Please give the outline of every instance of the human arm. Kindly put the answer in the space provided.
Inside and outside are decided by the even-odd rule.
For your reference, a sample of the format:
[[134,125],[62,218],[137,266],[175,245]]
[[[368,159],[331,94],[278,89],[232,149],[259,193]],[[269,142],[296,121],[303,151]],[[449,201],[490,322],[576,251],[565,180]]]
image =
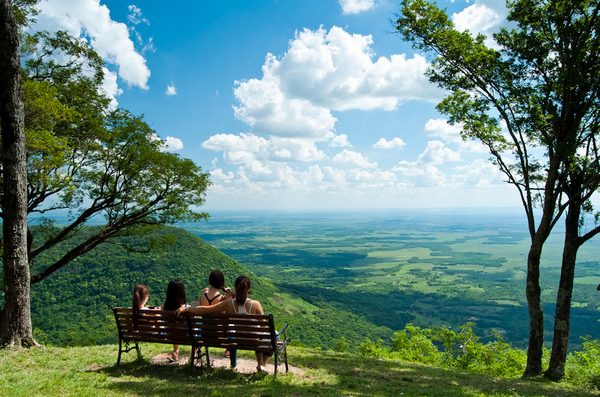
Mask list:
[[229,300],[233,299],[234,295],[232,292],[231,288],[227,287],[228,288],[224,288],[225,294],[221,297],[221,301],[228,300]]
[[263,311],[263,309],[260,303],[261,302],[259,302],[255,300],[253,303],[251,311],[251,314],[256,314],[260,315],[264,314]]
[[213,313],[230,312],[230,305],[228,301],[224,301],[212,306],[205,306],[193,307],[181,308],[176,311],[176,315],[179,316],[184,312],[188,312],[191,314],[197,314],[201,315]]

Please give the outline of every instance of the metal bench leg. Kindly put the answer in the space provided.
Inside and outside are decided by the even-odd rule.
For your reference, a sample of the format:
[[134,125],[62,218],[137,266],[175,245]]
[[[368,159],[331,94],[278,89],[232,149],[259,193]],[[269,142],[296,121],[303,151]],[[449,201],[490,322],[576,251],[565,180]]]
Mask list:
[[120,365],[122,350],[122,341],[123,340],[119,339],[119,350],[118,355],[117,366],[121,366]]
[[205,347],[205,352],[207,364],[208,369],[209,368],[211,368],[210,358],[209,353],[208,347],[206,345]]

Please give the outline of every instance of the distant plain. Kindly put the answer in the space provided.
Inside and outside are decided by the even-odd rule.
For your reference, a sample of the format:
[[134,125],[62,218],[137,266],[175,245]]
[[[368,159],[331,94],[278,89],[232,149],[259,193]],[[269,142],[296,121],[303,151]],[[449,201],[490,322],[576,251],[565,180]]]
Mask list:
[[[394,331],[403,328],[407,321],[420,326],[442,325],[456,327],[468,321],[475,321],[481,333],[489,335],[494,329],[519,348],[525,345],[528,333],[528,320],[525,293],[526,261],[529,244],[529,238],[524,217],[519,209],[488,210],[420,210],[345,212],[289,212],[267,211],[241,212],[212,212],[209,222],[183,226],[244,265],[257,274],[270,280],[281,292],[311,302],[322,300],[340,308],[363,316],[376,325],[389,327]],[[573,300],[571,344],[578,345],[582,336],[599,337],[600,293],[595,288],[600,282],[600,239],[596,238],[585,244],[579,251]],[[542,293],[545,315],[546,340],[551,339],[553,307],[559,277],[562,245],[562,225],[558,224],[545,247],[542,259]]]

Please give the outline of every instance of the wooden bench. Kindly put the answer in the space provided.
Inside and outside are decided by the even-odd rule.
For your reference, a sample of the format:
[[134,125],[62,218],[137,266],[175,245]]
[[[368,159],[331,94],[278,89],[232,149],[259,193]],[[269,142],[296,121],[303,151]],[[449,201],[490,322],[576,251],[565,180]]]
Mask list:
[[139,342],[144,342],[185,345],[193,347],[190,362],[192,368],[198,362],[203,365],[201,358],[205,357],[207,366],[210,367],[209,347],[243,350],[251,350],[268,354],[272,352],[275,368],[274,373],[277,374],[278,365],[283,362],[288,373],[287,349],[290,339],[284,336],[288,325],[284,324],[280,331],[276,331],[272,314],[264,315],[216,314],[202,317],[186,313],[180,317],[176,316],[173,311],[153,310],[140,310],[137,319],[137,328],[134,324],[133,310],[128,308],[113,307],[116,322],[119,336],[119,350],[117,363],[119,367],[122,353],[126,353],[135,349],[141,358]]

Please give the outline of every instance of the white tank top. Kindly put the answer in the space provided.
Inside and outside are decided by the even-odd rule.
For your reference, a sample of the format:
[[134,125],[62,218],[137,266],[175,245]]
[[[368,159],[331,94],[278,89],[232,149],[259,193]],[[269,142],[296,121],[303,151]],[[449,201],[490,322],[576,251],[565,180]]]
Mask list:
[[253,301],[249,299],[246,300],[250,302],[250,306],[248,311],[246,311],[246,302],[244,302],[244,305],[240,306],[235,303],[235,299],[234,297],[231,301],[233,306],[233,309],[236,314],[250,314],[252,309]]

